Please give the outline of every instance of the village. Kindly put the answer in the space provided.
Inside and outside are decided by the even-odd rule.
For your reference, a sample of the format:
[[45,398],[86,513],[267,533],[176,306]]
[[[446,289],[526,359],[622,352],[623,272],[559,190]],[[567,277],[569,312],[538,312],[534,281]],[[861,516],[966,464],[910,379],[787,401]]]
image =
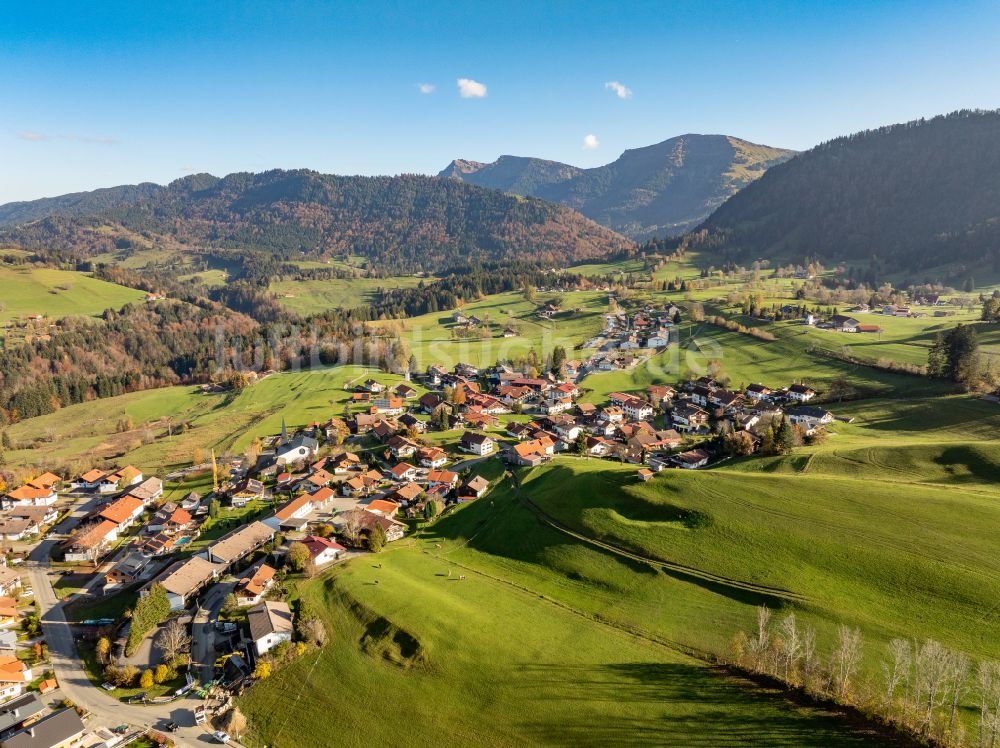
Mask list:
[[[232,714],[231,698],[287,660],[290,649],[326,639],[320,621],[284,600],[282,579],[291,574],[312,574],[360,554],[373,554],[464,503],[482,500],[507,471],[539,465],[561,455],[578,459],[605,459],[636,465],[635,481],[649,481],[667,469],[700,469],[719,461],[760,452],[774,454],[820,436],[835,416],[811,402],[818,393],[805,383],[753,384],[734,390],[709,375],[671,385],[651,385],[641,392],[611,392],[602,404],[582,400],[581,381],[590,373],[626,368],[676,343],[677,307],[644,309],[607,315],[601,337],[587,343],[597,351],[586,360],[556,359],[548,372],[501,362],[485,369],[461,362],[449,369],[433,364],[417,374],[374,372],[349,383],[348,405],[322,422],[282,425],[279,433],[255,435],[254,455],[216,455],[189,470],[211,471],[210,490],[164,495],[165,480],[182,485],[186,472],[160,478],[132,465],[96,467],[71,477],[47,472],[7,492],[2,499],[0,535],[6,550],[0,575],[0,746],[114,745],[126,736],[152,733],[165,743],[172,732],[195,729],[226,743],[235,740],[213,716]],[[63,691],[60,675],[82,669],[91,684],[150,716],[141,724],[106,724]],[[62,619],[45,616],[43,596],[75,614]],[[178,713],[173,705],[192,696],[208,700]],[[58,645],[65,656],[61,669],[49,649]]]

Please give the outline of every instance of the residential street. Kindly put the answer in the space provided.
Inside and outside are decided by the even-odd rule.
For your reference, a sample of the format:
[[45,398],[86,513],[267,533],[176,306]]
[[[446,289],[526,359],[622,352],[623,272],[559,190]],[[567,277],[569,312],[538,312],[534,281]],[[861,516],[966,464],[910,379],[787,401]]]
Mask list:
[[53,669],[65,697],[91,712],[99,723],[109,727],[124,723],[163,731],[167,722],[175,720],[182,728],[171,736],[179,746],[193,746],[215,743],[208,731],[194,724],[193,711],[200,701],[186,697],[170,704],[141,706],[124,704],[111,697],[88,679],[77,654],[72,632],[48,576],[50,550],[57,540],[45,539],[32,551],[26,565],[41,616],[43,632],[47,641]]

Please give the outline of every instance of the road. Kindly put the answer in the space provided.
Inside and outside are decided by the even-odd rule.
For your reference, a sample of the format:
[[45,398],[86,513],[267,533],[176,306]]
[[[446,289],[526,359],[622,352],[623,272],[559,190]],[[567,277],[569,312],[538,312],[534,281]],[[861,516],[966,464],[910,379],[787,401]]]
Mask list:
[[34,592],[34,598],[38,605],[52,666],[64,696],[92,713],[97,722],[109,727],[124,723],[163,731],[166,723],[174,720],[182,728],[171,736],[177,745],[189,747],[215,743],[205,727],[194,725],[193,710],[200,702],[188,697],[169,704],[140,706],[121,703],[92,683],[84,671],[77,653],[72,631],[65,617],[62,603],[58,601],[48,576],[50,552],[57,539],[45,539],[30,553],[26,566]]
[[191,646],[192,666],[199,668],[199,681],[205,684],[214,678],[215,648],[215,630],[212,621],[216,619],[225,599],[235,589],[235,582],[220,582],[212,587],[204,596],[196,612],[192,625],[192,642]]

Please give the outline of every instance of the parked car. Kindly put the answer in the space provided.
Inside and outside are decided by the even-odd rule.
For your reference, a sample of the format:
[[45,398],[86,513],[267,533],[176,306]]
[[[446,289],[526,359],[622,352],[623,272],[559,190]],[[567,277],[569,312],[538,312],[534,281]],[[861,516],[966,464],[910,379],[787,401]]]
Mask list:
[[174,721],[170,721],[165,726],[166,730],[170,732],[176,732],[180,729],[178,723]]
[[221,731],[215,731],[213,734],[213,738],[218,742],[222,744],[228,744],[231,739],[229,735],[225,732]]
[[105,690],[109,691],[113,691],[116,687],[113,683],[106,681],[100,686]]

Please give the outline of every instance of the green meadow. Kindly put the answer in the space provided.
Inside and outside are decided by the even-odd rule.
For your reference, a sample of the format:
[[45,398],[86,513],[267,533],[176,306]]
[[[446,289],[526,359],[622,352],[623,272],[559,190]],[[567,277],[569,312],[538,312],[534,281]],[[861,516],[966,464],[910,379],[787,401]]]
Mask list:
[[140,301],[145,297],[143,292],[94,278],[85,273],[47,268],[37,268],[26,266],[0,266],[0,323],[9,322],[30,315],[42,314],[52,320],[72,315],[95,316],[109,308],[118,309],[128,303]]
[[312,280],[288,280],[270,284],[269,291],[275,294],[280,304],[290,310],[304,316],[335,308],[352,308],[377,302],[383,290],[416,287],[422,280],[425,284],[434,280],[415,276],[397,276],[386,278],[367,278]]

